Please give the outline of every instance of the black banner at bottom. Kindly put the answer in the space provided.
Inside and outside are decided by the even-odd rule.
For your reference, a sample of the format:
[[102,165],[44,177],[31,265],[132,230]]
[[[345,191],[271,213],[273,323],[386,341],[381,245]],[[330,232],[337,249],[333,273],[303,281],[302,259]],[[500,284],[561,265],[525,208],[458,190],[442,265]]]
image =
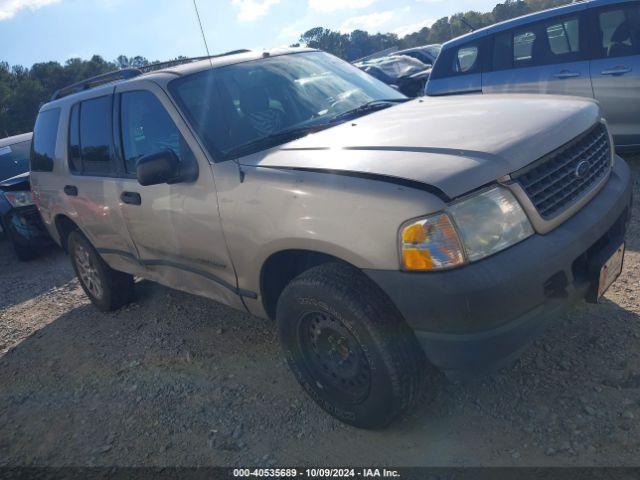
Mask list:
[[137,479],[161,480],[250,479],[264,478],[281,479],[365,479],[440,480],[497,480],[506,479],[529,480],[640,480],[640,467],[470,467],[448,468],[342,467],[335,468],[329,467],[236,468],[214,467],[184,468],[121,467],[0,467],[0,479],[38,479],[55,480],[78,479],[132,480]]

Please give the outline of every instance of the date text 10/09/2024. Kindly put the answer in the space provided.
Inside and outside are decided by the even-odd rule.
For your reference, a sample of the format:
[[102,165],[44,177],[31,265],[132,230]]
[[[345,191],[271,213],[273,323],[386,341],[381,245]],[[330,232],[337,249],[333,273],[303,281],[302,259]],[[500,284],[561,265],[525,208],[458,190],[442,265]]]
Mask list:
[[293,478],[297,477],[316,478],[400,478],[401,476],[397,470],[373,468],[364,468],[360,469],[348,468],[309,468],[305,469],[285,468],[247,469],[233,469],[233,476],[238,478],[261,477]]

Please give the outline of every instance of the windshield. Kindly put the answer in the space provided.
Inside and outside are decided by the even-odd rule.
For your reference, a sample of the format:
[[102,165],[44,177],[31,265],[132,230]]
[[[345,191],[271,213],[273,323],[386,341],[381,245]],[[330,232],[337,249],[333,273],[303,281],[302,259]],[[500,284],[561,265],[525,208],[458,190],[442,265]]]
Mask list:
[[442,47],[441,45],[433,45],[425,47],[425,49],[431,57],[433,62],[435,62],[441,51]]
[[[293,140],[282,135],[285,131],[299,136],[324,126],[333,125],[338,118],[344,121],[345,113],[353,111],[355,115],[363,115],[373,110],[359,108],[377,101],[387,100],[391,102],[405,100],[405,96],[342,60],[322,52],[312,52],[271,57],[204,71],[172,81],[169,88],[190,121],[213,155],[221,159],[236,158],[239,151],[244,155]],[[259,140],[273,138],[273,145]],[[241,147],[256,145],[252,150]]]
[[405,55],[401,56],[388,57],[377,63],[373,63],[370,65],[378,68],[388,76],[394,79],[396,79],[414,74],[428,69],[429,67],[419,60],[408,56]]
[[0,181],[1,181],[11,178],[29,171],[30,141],[18,143],[4,147],[0,147]]

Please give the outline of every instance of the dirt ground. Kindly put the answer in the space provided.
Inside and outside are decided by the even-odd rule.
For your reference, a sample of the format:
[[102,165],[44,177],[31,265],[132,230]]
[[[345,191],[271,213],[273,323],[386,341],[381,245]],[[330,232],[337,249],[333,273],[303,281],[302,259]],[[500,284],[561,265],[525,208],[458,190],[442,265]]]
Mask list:
[[[210,301],[144,282],[137,283],[135,303],[114,314],[102,314],[90,305],[75,280],[67,257],[55,248],[29,264],[18,264],[6,242],[0,242],[0,466],[50,465],[98,466],[295,465],[494,466],[565,466],[640,466],[640,213],[636,201],[624,272],[600,306],[583,306],[557,321],[515,364],[487,378],[465,385],[440,384],[436,400],[385,431],[367,432],[342,425],[324,413],[303,393],[282,361],[274,325]],[[640,199],[640,159],[633,160],[636,199]]]

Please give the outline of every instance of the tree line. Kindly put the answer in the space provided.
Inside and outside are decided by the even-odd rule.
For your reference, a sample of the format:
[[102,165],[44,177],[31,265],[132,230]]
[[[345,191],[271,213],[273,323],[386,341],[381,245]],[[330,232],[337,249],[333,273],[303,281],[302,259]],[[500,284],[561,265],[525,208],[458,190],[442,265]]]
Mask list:
[[[123,55],[111,62],[96,54],[89,61],[78,58],[69,59],[63,64],[53,61],[33,64],[32,68],[0,62],[0,137],[9,136],[31,131],[39,108],[59,89],[87,78],[118,69],[133,67],[142,67],[154,63],[141,56],[127,57]],[[569,4],[572,0],[507,0],[496,5],[491,12],[470,11],[441,18],[431,25],[401,38],[392,33],[380,33],[372,34],[359,30],[348,33],[317,27],[305,32],[294,46],[305,45],[323,50],[350,61],[393,47],[404,48],[436,43],[442,43],[475,29],[544,9]]]
[[496,5],[491,12],[468,11],[439,19],[429,27],[425,27],[418,31],[400,38],[394,33],[378,33],[373,35],[361,30],[356,30],[350,33],[343,33],[320,27],[314,28],[304,33],[300,38],[296,46],[304,45],[326,51],[349,61],[360,59],[373,53],[395,47],[402,49],[431,44],[440,44],[474,30],[530,13],[571,3],[571,0],[507,0]]

